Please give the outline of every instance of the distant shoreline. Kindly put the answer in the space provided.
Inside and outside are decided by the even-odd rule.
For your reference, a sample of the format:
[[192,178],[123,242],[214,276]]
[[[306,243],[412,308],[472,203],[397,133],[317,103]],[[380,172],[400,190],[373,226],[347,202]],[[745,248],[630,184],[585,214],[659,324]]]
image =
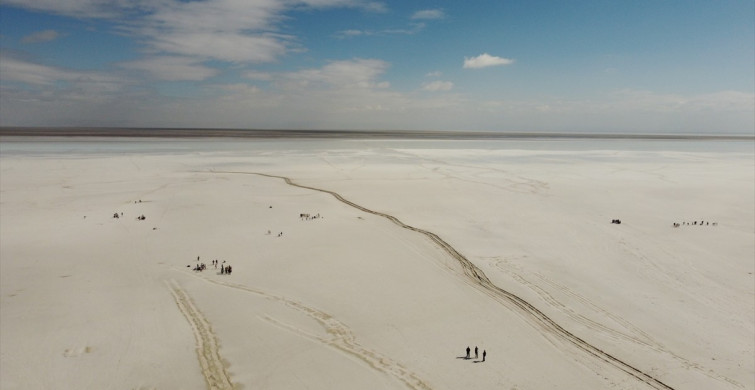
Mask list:
[[410,130],[295,130],[220,129],[200,128],[108,128],[64,127],[0,127],[0,136],[5,137],[14,136],[37,137],[123,137],[146,138],[255,138],[259,139],[282,138],[331,139],[398,139],[471,140],[518,139],[617,139],[640,140],[710,140],[755,141],[755,135],[700,135],[676,134],[566,133],[524,132],[444,131]]

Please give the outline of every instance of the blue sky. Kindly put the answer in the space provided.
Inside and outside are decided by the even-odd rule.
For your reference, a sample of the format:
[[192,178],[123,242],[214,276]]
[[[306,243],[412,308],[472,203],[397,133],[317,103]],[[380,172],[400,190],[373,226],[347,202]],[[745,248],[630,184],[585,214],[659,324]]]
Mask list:
[[755,133],[755,1],[488,1],[248,0],[6,0],[0,3],[0,122],[3,126],[98,126],[344,129],[402,129],[575,132],[682,133]]

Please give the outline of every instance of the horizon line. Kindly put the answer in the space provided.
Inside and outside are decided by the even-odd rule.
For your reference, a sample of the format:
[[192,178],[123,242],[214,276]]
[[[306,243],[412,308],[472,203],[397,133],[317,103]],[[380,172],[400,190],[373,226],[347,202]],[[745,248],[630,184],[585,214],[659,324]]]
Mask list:
[[351,138],[374,139],[400,138],[407,139],[512,139],[516,138],[533,139],[540,138],[563,139],[644,139],[667,140],[755,140],[755,134],[740,134],[736,133],[714,134],[695,133],[691,134],[679,133],[570,132],[508,131],[423,130],[393,130],[281,129],[165,127],[90,127],[68,126],[0,126],[0,136],[58,137],[123,137],[146,138]]

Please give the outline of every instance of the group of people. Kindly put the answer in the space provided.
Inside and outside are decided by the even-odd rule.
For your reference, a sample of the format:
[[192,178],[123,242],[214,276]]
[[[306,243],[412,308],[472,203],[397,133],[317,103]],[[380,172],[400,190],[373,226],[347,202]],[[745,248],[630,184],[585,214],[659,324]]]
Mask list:
[[[222,264],[216,259],[211,261],[216,270],[220,265],[221,274],[232,274],[232,268],[230,264],[224,264],[226,263],[225,259]],[[200,257],[198,255],[197,259],[198,263],[192,270],[201,272],[207,268],[205,263],[199,262]],[[186,266],[189,267],[189,265]]]
[[[283,236],[283,232],[279,232],[277,235],[277,237],[281,237]],[[270,230],[268,230],[267,233],[267,235],[271,235],[272,234]]]
[[300,219],[303,220],[310,220],[317,219],[321,218],[319,213],[314,216],[312,216],[308,213],[300,213]]
[[698,224],[698,221],[693,221],[692,223],[688,222],[677,223],[673,223],[673,227],[688,226],[716,226],[719,224],[716,222],[705,221],[701,220]]
[[[118,219],[123,216],[123,212],[117,213],[119,212],[117,212],[113,214],[113,218]],[[146,218],[143,214],[139,216],[138,215],[137,220],[146,220]]]
[[[466,349],[466,354],[465,359],[471,359],[470,352],[471,354],[471,351],[469,345]],[[478,354],[478,348],[479,347],[475,346],[474,351],[474,358],[478,360],[479,355]],[[482,353],[482,358],[481,362],[485,362],[487,353],[484,349]]]
[[[230,275],[232,272],[232,268],[229,263],[227,266],[225,263],[225,261],[222,262],[224,263],[220,265],[221,269],[221,274],[225,274]],[[215,267],[217,270],[218,264],[218,260],[214,260]]]
[[206,269],[206,265],[203,263],[199,263],[191,270],[198,271],[202,271]]
[[[312,220],[322,218],[319,213],[313,216],[311,214],[307,213],[300,213],[300,220],[306,221],[307,220]],[[278,234],[277,232],[277,237],[283,237],[283,232],[279,232]],[[272,234],[271,230],[267,230],[267,235],[271,235]],[[272,206],[269,207],[272,208]]]

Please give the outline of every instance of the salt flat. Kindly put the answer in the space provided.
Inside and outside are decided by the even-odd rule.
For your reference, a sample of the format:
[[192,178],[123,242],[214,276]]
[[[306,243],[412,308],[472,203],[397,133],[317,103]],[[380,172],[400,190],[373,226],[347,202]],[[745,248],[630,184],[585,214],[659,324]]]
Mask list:
[[[462,387],[517,389],[594,388],[755,389],[755,162],[751,147],[710,149],[667,143],[550,144],[470,143],[452,141],[392,142],[321,140],[229,141],[201,140],[35,142],[15,143],[3,138],[0,175],[0,389],[91,388],[168,389],[233,388],[379,388],[450,389]],[[210,264],[215,258],[233,266],[232,275],[222,275]],[[479,358],[464,359],[465,347],[479,347]],[[198,257],[209,269],[194,272]]]

